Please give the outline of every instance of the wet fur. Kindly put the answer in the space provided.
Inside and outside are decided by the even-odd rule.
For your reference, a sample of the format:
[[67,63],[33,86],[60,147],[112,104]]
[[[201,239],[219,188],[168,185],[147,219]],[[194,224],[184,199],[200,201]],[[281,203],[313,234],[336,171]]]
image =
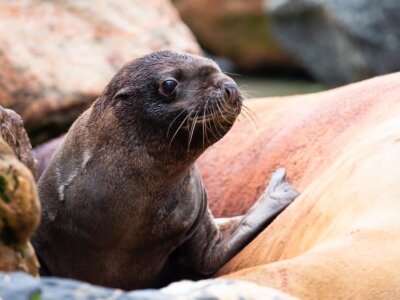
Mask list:
[[[215,272],[247,243],[297,195],[291,190],[281,174],[275,183],[276,195],[272,205],[266,200],[270,199],[268,192],[258,201],[257,208],[243,217],[231,220],[232,225],[216,225],[208,208],[207,195],[198,171],[194,163],[201,153],[228,132],[240,111],[241,99],[239,92],[225,93],[224,84],[234,84],[233,80],[223,74],[215,63],[205,58],[167,51],[154,53],[129,63],[116,74],[99,99],[73,125],[52,159],[39,181],[39,192],[43,208],[41,224],[33,240],[34,245],[48,274],[78,279],[97,284],[127,289],[158,287],[187,276],[206,276]],[[160,81],[172,76],[180,82],[174,97],[167,97],[160,93]],[[211,114],[213,121],[197,124],[201,114],[205,116]],[[206,103],[221,104],[208,109]],[[285,188],[279,189],[281,182]]]

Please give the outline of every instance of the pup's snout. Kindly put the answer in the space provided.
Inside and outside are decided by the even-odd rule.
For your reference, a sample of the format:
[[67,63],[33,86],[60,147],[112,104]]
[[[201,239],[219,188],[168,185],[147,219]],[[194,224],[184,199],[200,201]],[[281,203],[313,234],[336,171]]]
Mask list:
[[218,74],[218,76],[214,77],[214,82],[215,82],[214,86],[219,89],[219,92],[223,94],[223,97],[226,102],[232,105],[236,105],[237,103],[241,98],[240,92],[238,87],[234,80],[228,76],[227,76],[223,74]]
[[225,96],[226,100],[230,102],[235,102],[235,101],[238,97],[238,88],[235,82],[225,82],[223,88],[224,88]]
[[224,86],[225,92],[227,96],[227,98],[230,98],[235,95],[236,92],[237,94],[237,85],[234,83],[225,83]]

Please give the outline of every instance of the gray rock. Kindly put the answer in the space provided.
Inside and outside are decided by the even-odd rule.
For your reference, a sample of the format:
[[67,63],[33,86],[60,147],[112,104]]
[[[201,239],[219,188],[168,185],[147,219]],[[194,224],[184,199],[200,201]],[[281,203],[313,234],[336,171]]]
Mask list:
[[294,298],[276,290],[269,288],[260,286],[254,283],[239,281],[213,279],[196,282],[188,281],[177,282],[161,290],[148,290],[128,292],[96,286],[74,280],[45,277],[39,279],[20,272],[13,273],[0,273],[0,299],[5,300],[36,300],[40,299],[45,300],[68,300],[72,299],[89,300],[95,299],[122,300],[145,300],[149,299],[166,300],[188,300],[192,299],[201,300],[216,300],[220,299],[229,300],[248,300],[253,299],[268,300],[272,299],[277,300],[293,300]]
[[328,84],[341,84],[360,80],[374,76],[400,70],[400,1],[396,0],[291,0],[265,0],[265,6],[268,14],[272,15],[273,29],[277,39],[286,50],[290,53],[317,79]]

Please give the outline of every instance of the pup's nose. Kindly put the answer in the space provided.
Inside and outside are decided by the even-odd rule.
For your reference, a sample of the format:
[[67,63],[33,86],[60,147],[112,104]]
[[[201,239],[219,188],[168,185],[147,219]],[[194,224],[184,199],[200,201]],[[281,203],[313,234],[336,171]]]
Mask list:
[[237,97],[238,91],[236,83],[230,82],[227,83],[224,83],[224,88],[226,96],[227,99],[231,100]]

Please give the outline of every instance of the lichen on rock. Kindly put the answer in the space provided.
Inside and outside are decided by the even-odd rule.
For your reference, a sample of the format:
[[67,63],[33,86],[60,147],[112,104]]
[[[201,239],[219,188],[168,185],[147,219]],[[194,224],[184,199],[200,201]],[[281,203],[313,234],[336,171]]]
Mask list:
[[40,210],[40,206],[34,177],[32,173],[36,170],[36,165],[31,152],[31,146],[25,132],[21,118],[13,111],[4,109],[0,107],[0,221],[0,271],[12,271],[19,270],[27,272],[34,275],[38,275],[38,263],[29,239],[39,222]]

